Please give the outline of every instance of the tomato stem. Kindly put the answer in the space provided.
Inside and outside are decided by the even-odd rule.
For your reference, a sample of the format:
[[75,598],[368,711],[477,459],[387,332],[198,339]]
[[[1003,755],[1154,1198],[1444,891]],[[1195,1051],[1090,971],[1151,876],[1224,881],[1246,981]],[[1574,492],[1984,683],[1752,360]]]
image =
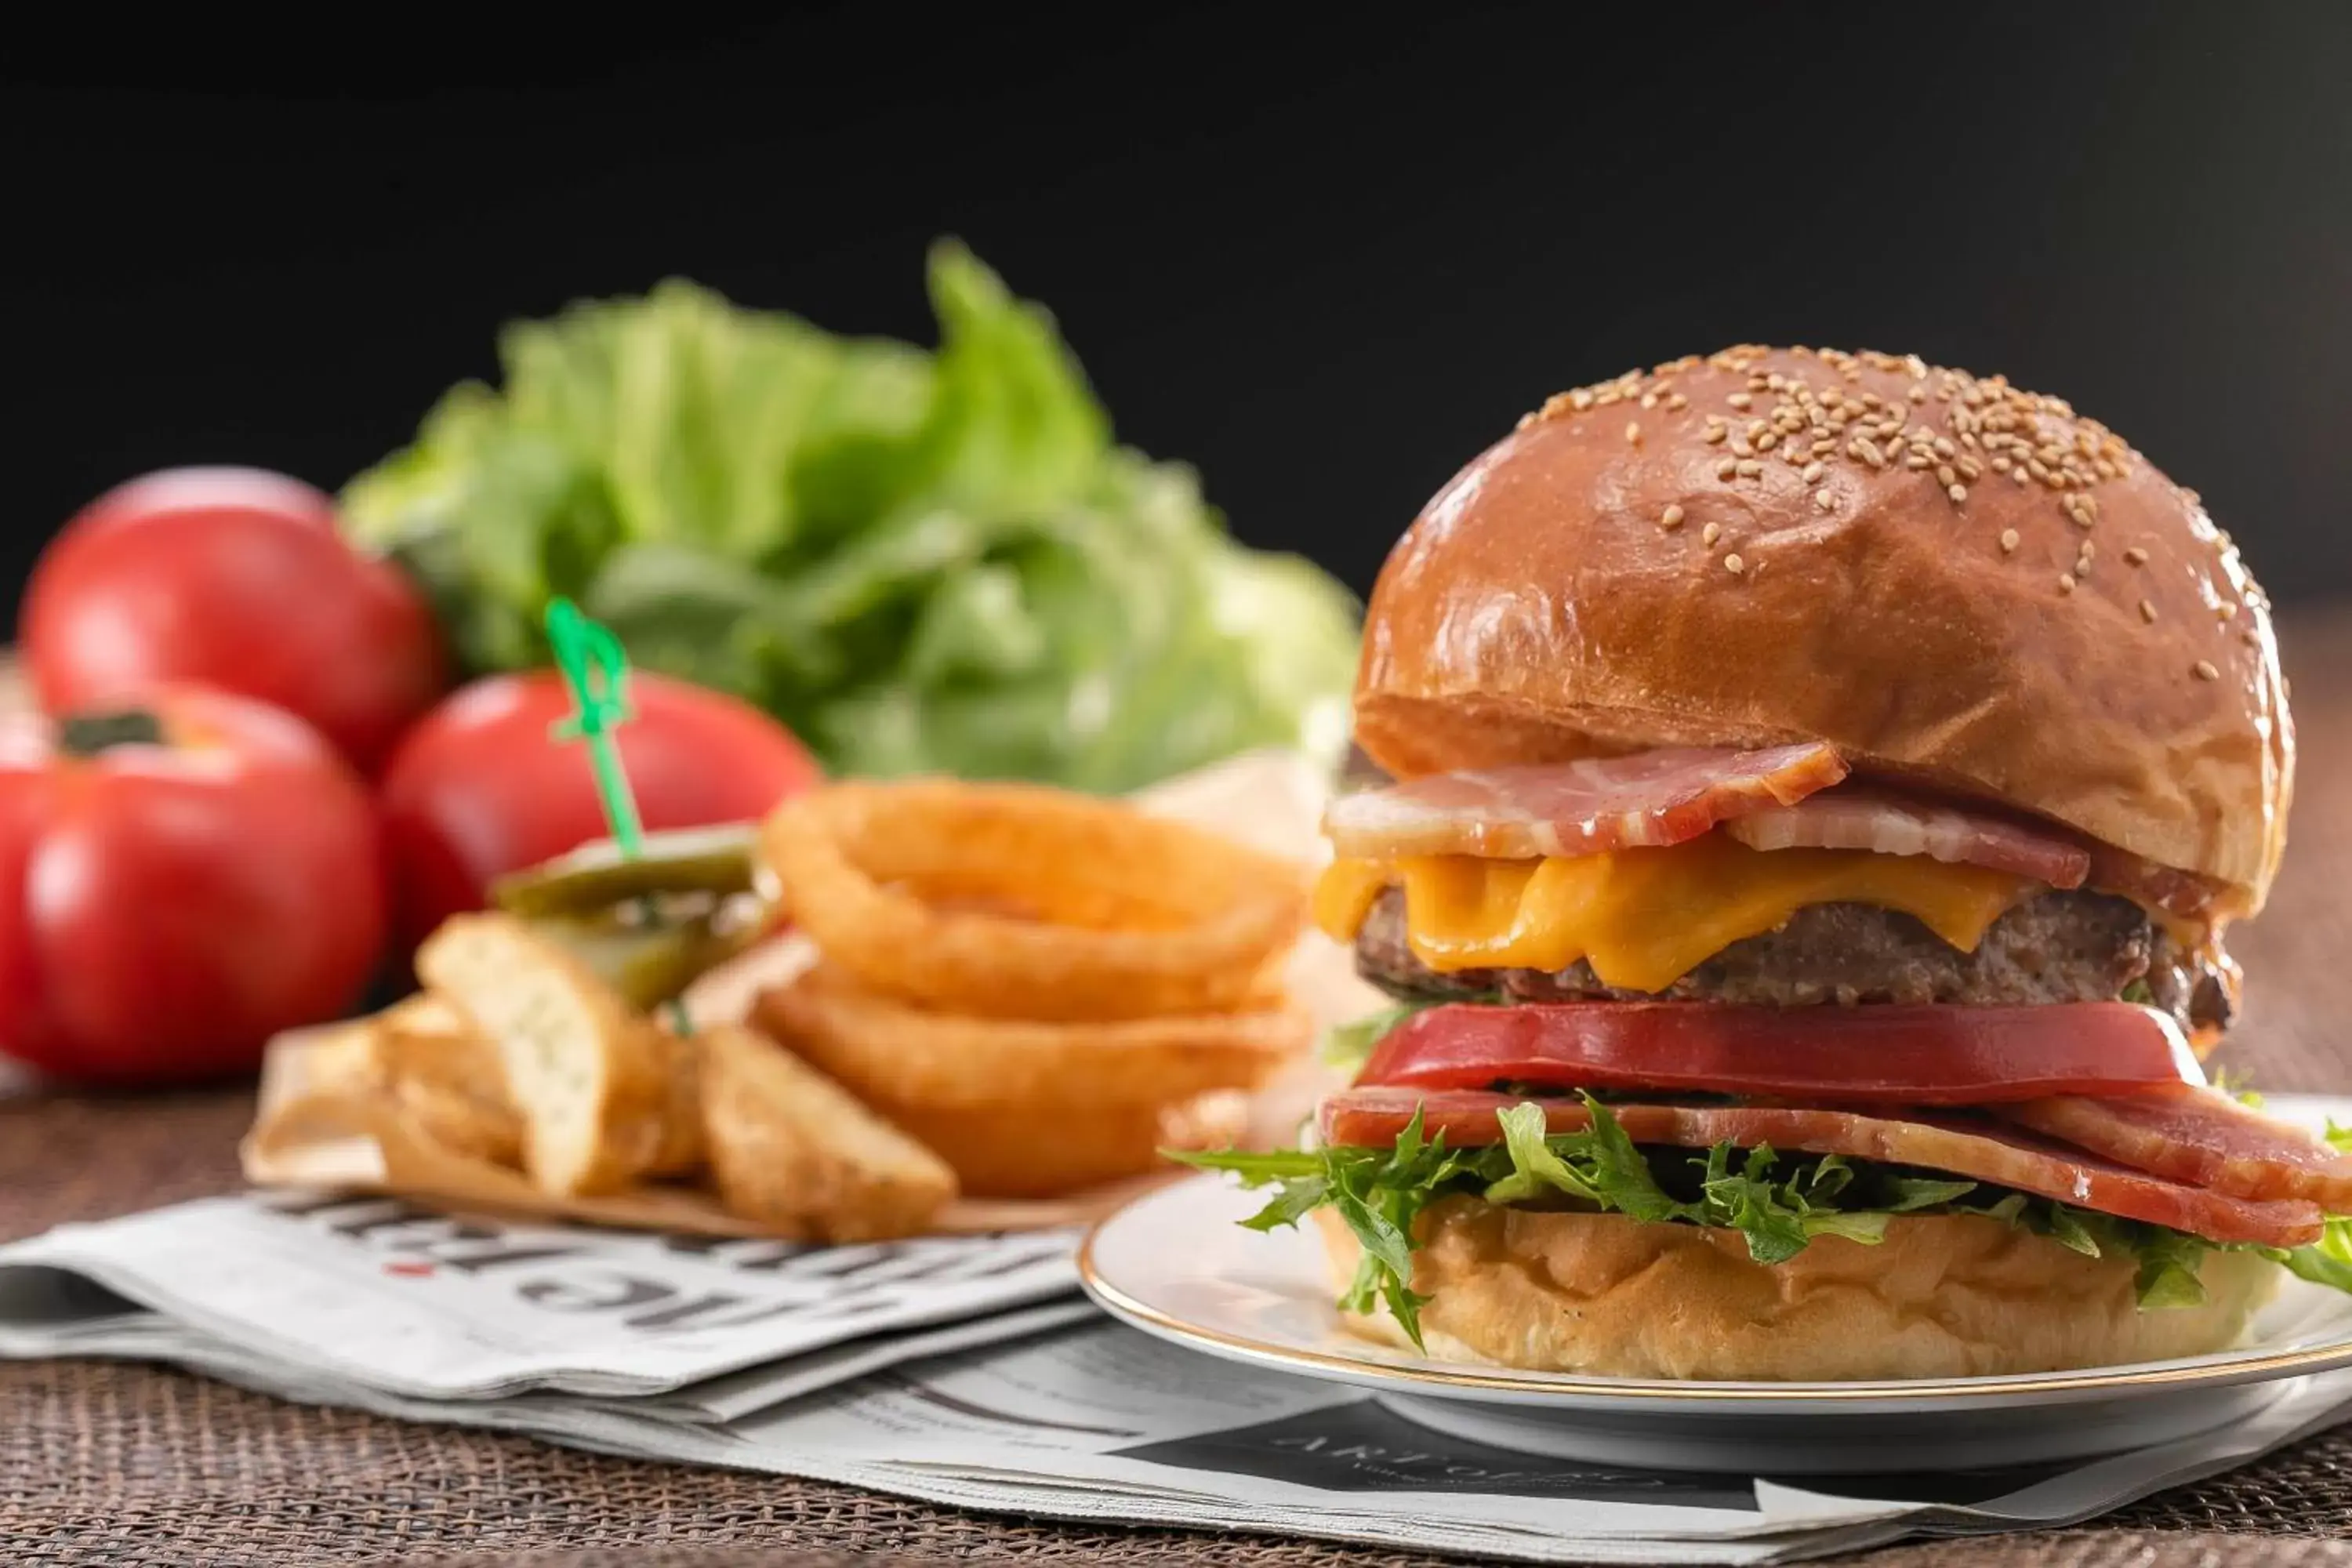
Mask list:
[[61,751],[78,757],[92,757],[112,747],[131,744],[161,745],[167,742],[163,725],[155,713],[140,708],[75,714],[64,719],[58,725],[58,744]]

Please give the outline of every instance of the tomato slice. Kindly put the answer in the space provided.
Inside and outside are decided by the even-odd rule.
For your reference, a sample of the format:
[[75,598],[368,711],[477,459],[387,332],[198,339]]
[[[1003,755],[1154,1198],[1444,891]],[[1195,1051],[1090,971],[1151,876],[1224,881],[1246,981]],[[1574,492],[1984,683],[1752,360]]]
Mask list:
[[1359,1085],[1470,1089],[1507,1083],[1538,1089],[1668,1089],[1810,1100],[1962,1106],[2021,1101],[2064,1094],[2099,1095],[2204,1080],[2200,1068],[2173,1020],[2151,1009],[2120,1002],[2020,1006],[1892,1005],[1783,1008],[1689,1003],[1597,1003],[1513,1005],[1448,1005],[1416,1014],[1381,1039],[1357,1081]]

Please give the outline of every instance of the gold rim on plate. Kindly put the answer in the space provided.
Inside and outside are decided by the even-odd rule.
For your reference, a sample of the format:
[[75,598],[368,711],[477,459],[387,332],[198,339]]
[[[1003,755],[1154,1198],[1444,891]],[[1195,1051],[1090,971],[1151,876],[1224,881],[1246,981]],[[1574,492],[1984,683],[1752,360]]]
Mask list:
[[1308,1373],[1372,1374],[1425,1386],[1615,1400],[1757,1403],[1811,1401],[1850,1403],[1913,1398],[1972,1399],[2200,1383],[2232,1384],[2263,1381],[2352,1359],[2352,1341],[2221,1362],[2179,1365],[2151,1363],[1996,1378],[1889,1381],[1877,1383],[1675,1383],[1660,1380],[1573,1380],[1559,1374],[1417,1366],[1288,1346],[1206,1328],[1150,1306],[1104,1279],[1095,1262],[1096,1243],[1104,1231],[1131,1209],[1187,1184],[1178,1184],[1141,1195],[1089,1226],[1076,1255],[1077,1270],[1084,1289],[1118,1315],[1162,1331],[1171,1339],[1216,1345]]

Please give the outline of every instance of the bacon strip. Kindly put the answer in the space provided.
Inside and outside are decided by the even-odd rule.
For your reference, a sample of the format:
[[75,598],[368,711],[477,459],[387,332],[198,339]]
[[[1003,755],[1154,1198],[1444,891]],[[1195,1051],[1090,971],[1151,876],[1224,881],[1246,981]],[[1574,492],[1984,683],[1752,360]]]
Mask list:
[[2352,1214],[2352,1159],[2293,1125],[2263,1115],[2217,1090],[2184,1087],[2101,1097],[2061,1096],[1997,1108],[1996,1112],[2024,1126],[2136,1168],[2247,1199],[2310,1201],[2330,1214]]
[[2094,889],[2126,897],[2147,908],[2162,911],[2188,922],[2214,925],[2218,918],[2233,912],[2227,889],[2195,874],[2172,868],[2110,846],[2096,845],[2086,880]]
[[1827,744],[1808,743],[1758,750],[1670,749],[1558,763],[1440,773],[1343,796],[1328,809],[1324,826],[1340,856],[1370,858],[1454,854],[1499,858],[1586,856],[1630,847],[1667,846],[1696,837],[1719,823],[1769,806],[1790,805],[1844,778],[1848,766]]
[[[1608,1108],[1635,1142],[1704,1149],[1721,1142],[1912,1165],[2006,1186],[2095,1211],[2173,1228],[2217,1241],[2294,1247],[2317,1240],[2324,1226],[2319,1205],[2305,1200],[2256,1200],[2207,1190],[2145,1173],[2009,1128],[1926,1118],[1769,1106],[1692,1106],[1638,1103]],[[1517,1098],[1486,1091],[1423,1091],[1392,1087],[1352,1089],[1326,1099],[1318,1118],[1324,1141],[1333,1146],[1386,1146],[1421,1107],[1426,1134],[1445,1133],[1449,1145],[1485,1145],[1501,1141],[1496,1112],[1520,1101]],[[1580,1100],[1538,1099],[1553,1133],[1583,1130],[1591,1118]]]
[[1924,856],[1945,863],[1968,864],[2027,877],[2062,889],[2080,887],[2092,866],[2090,849],[2068,837],[2002,816],[1901,795],[1883,788],[1847,785],[1814,795],[1792,805],[1769,806],[1736,818],[1724,826],[1729,836],[1755,849],[1772,851],[1801,847],[1861,850],[1896,856]]

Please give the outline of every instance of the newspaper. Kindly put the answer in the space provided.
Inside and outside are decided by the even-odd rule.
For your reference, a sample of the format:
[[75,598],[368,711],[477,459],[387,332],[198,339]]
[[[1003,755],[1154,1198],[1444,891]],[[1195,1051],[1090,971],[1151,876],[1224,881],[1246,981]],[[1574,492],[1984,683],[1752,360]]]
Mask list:
[[1073,1294],[1069,1234],[1029,1232],[828,1249],[436,1215],[389,1198],[269,1194],[205,1201],[0,1247],[0,1357],[94,1356],[163,1361],[280,1397],[409,1419],[517,1432],[596,1451],[825,1479],[947,1504],[1031,1517],[1252,1530],[1526,1561],[1764,1563],[1816,1555],[1911,1534],[1978,1531],[2079,1521],[2153,1489],[2231,1467],[2352,1414],[2352,1373],[2302,1379],[2227,1431],[2095,1461],[1917,1476],[1784,1479],[1620,1470],[1542,1459],[1435,1434],[1352,1387],[1224,1363],[1106,1321]]
[[1076,1289],[1075,1230],[929,1237],[839,1247],[570,1227],[440,1214],[395,1198],[268,1193],[197,1201],[95,1226],[68,1226],[0,1251],[0,1301],[9,1275],[27,1266],[75,1275],[200,1332],[232,1344],[268,1345],[272,1361],[314,1374],[352,1379],[410,1397],[482,1400],[534,1389],[603,1395],[672,1394],[688,1384],[884,1332],[926,1327],[1035,1302]]

